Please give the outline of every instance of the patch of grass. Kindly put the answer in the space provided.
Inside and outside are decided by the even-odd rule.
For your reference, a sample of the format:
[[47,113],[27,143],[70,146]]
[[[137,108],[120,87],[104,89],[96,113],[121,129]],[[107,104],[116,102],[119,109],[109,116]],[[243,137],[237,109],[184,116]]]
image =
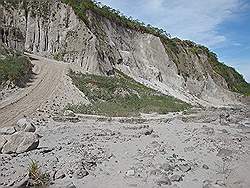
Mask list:
[[42,173],[37,161],[31,160],[31,161],[28,168],[29,178],[32,181],[29,183],[33,184],[30,186],[37,187],[43,187],[47,185],[48,185],[48,184],[50,180],[49,174],[45,173]]
[[91,103],[90,105],[86,105],[82,104],[78,105],[68,105],[67,108],[68,109],[78,113],[91,114],[95,114],[109,116],[137,116],[141,113],[150,113],[157,112],[163,114],[170,112],[177,111],[181,111],[190,107],[190,105],[172,97],[164,95],[137,82],[131,78],[119,71],[115,69],[115,76],[113,77],[100,76],[87,74],[76,73],[71,70],[68,75],[72,78],[73,83],[87,96]]
[[32,73],[32,68],[33,66],[28,58],[24,56],[14,54],[16,55],[8,55],[1,58],[0,59],[0,85],[4,85],[7,81],[9,81],[20,87],[24,87],[26,83],[29,79]]

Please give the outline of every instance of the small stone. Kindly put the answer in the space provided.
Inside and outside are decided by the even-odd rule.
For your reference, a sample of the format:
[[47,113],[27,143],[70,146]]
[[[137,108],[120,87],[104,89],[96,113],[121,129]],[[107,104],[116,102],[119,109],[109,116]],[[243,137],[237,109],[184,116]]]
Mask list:
[[150,135],[153,133],[153,129],[149,129],[151,130],[146,130],[144,133],[144,135],[147,135],[145,136]]
[[232,151],[228,149],[223,148],[219,150],[217,154],[218,157],[223,157],[221,158],[227,157],[232,155]]
[[57,171],[55,175],[55,179],[62,179],[66,177],[66,176],[63,170],[58,170],[60,171]]
[[227,134],[229,132],[225,129],[220,130],[223,131],[221,132]]
[[183,165],[179,165],[180,170],[183,172],[187,172],[192,169],[191,168],[188,164],[187,164]]
[[170,179],[171,181],[176,182],[182,181],[182,176],[176,174],[176,175],[171,176]]
[[16,131],[14,127],[5,127],[1,129],[0,130],[0,135],[11,135],[15,133]]
[[206,170],[210,168],[205,164],[203,164],[202,168],[206,169]]
[[23,119],[19,119],[16,124],[16,127],[15,127],[17,131],[21,131],[25,129],[28,124],[30,124],[30,122],[28,122],[26,118],[21,118]]
[[135,175],[135,171],[131,169],[130,171],[129,169],[126,173],[126,176],[134,176]]
[[22,178],[22,180],[17,183],[16,183],[14,187],[19,188],[24,188],[28,186],[29,177],[27,174],[26,176]]
[[162,185],[171,185],[171,180],[165,175],[164,175],[156,181],[157,185],[161,186]]
[[33,124],[29,123],[30,124],[27,124],[24,130],[26,132],[35,132],[36,130],[35,126]]
[[219,185],[220,186],[225,186],[225,182],[222,180],[217,180],[215,184]]
[[66,110],[63,115],[66,116],[71,117],[75,117],[75,113],[74,112],[70,110]]
[[89,174],[85,169],[79,169],[77,170],[76,170],[74,174],[75,178],[80,179],[84,178],[86,176]]
[[172,166],[168,163],[163,163],[161,167],[164,171],[169,172],[167,171],[172,171],[173,170],[173,166]]
[[54,150],[54,148],[45,148],[39,152],[42,153],[44,153],[42,154],[48,153]]
[[70,184],[66,185],[66,187],[64,188],[76,188],[76,186],[71,182]]
[[150,171],[150,175],[157,176],[163,175],[162,174],[161,170],[157,169],[153,169],[155,170]]

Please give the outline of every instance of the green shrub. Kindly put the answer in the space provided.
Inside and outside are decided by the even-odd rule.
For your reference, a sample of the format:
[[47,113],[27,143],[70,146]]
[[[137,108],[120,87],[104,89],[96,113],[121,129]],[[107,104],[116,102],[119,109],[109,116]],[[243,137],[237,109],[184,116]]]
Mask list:
[[66,108],[78,113],[91,114],[96,114],[110,116],[137,116],[141,113],[150,113],[157,112],[163,114],[168,112],[179,111],[189,108],[189,105],[173,97],[167,96],[160,93],[137,82],[131,78],[119,71],[115,70],[116,73],[114,77],[99,76],[95,75],[76,73],[70,70],[69,74],[72,79],[73,83],[85,94],[92,104],[88,105],[81,104],[77,105],[68,105]]
[[45,173],[42,173],[37,161],[31,160],[31,161],[28,168],[28,172],[31,186],[34,187],[44,187],[49,184],[50,179],[49,174]]
[[33,66],[28,58],[24,56],[14,55],[9,55],[0,59],[0,85],[4,84],[8,81],[9,81],[20,87],[24,87],[26,83],[29,79],[32,73],[32,66]]

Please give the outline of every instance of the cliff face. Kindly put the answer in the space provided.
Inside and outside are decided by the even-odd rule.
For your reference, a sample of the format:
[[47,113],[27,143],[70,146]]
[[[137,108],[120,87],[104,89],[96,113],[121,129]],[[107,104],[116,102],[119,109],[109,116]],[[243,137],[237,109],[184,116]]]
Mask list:
[[77,65],[81,71],[97,74],[101,74],[109,76],[114,74],[114,69],[117,69],[132,77],[136,80],[162,92],[193,104],[211,105],[233,104],[237,103],[236,94],[229,91],[228,84],[224,78],[214,70],[209,57],[206,51],[199,50],[195,44],[185,41],[177,40],[173,45],[171,40],[163,42],[160,38],[148,33],[144,33],[130,29],[97,14],[90,10],[86,11],[87,24],[75,14],[73,8],[57,0],[49,1],[34,1],[11,4],[1,3],[0,7],[1,19],[0,17],[1,41],[12,48],[21,49],[37,54],[60,60]]

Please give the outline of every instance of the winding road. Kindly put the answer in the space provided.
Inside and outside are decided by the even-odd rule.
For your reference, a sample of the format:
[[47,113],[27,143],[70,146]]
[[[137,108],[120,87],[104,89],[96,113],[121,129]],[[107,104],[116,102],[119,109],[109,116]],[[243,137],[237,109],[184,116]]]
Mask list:
[[0,102],[0,127],[5,127],[14,125],[20,118],[30,115],[42,105],[53,93],[57,88],[63,81],[63,76],[67,68],[67,64],[62,63],[52,60],[44,58],[35,55],[27,54],[34,59],[31,64],[34,64],[33,72],[35,73],[35,77],[28,87],[24,89],[21,93],[15,96],[10,97],[6,100]]

